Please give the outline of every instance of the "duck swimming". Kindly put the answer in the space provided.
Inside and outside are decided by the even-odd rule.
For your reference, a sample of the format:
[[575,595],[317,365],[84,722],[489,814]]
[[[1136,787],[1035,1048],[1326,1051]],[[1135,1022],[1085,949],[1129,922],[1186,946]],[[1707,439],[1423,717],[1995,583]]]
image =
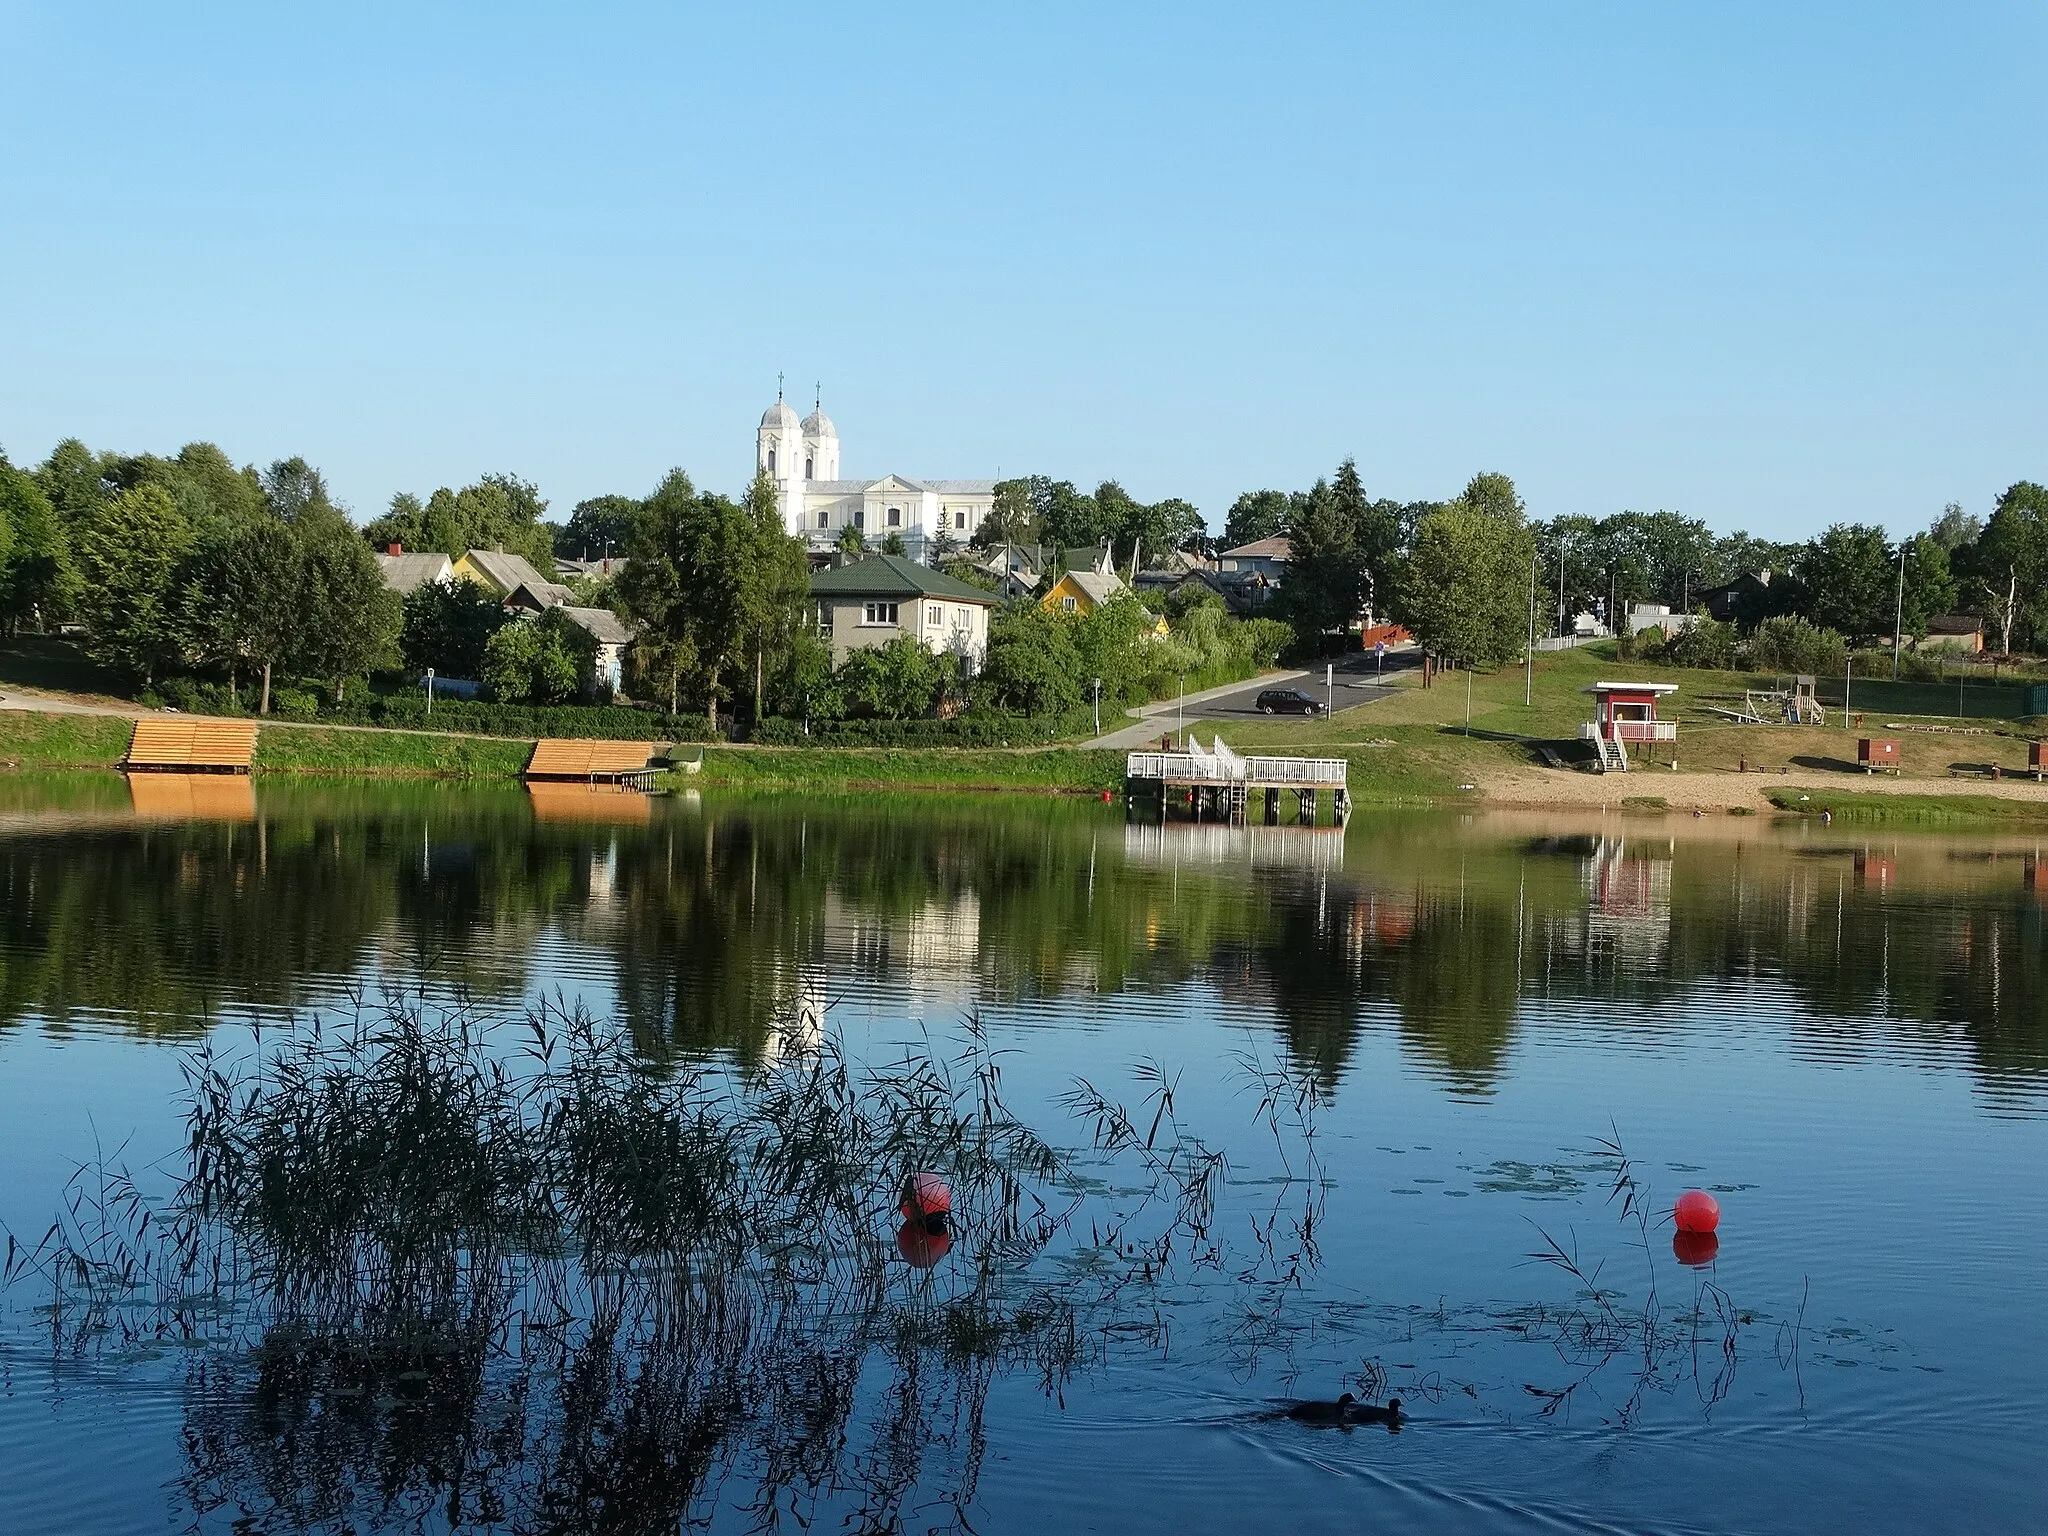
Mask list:
[[1364,1423],[1380,1423],[1397,1429],[1402,1419],[1400,1398],[1390,1398],[1384,1407],[1359,1402],[1352,1393],[1347,1392],[1335,1401],[1306,1400],[1289,1405],[1283,1412],[1283,1416],[1304,1423],[1347,1426]]

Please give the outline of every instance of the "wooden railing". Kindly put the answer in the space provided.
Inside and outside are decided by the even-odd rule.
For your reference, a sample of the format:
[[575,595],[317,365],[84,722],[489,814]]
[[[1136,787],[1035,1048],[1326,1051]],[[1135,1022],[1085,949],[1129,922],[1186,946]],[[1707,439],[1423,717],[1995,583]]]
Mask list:
[[1259,756],[1231,759],[1205,753],[1134,752],[1127,755],[1127,777],[1136,780],[1156,780],[1182,784],[1340,786],[1348,785],[1348,760]]
[[[1612,723],[1611,732],[1614,737],[1626,742],[1676,742],[1677,722],[1659,720],[1649,721],[1619,720]],[[1601,737],[1599,722],[1583,722],[1580,731],[1581,740],[1596,741]]]

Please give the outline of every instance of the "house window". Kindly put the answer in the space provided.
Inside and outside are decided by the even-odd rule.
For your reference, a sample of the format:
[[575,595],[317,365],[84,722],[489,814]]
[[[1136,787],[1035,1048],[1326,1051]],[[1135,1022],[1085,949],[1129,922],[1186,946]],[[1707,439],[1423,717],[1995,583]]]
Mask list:
[[805,479],[808,480],[814,478],[814,463],[813,459],[807,456],[805,460]]
[[1069,595],[1062,598],[1062,605],[1063,611],[1070,612],[1076,611],[1077,607],[1077,599],[1073,596]]
[[864,605],[863,623],[867,625],[896,625],[898,621],[898,604],[891,602],[869,602]]
[[901,527],[902,509],[893,507],[887,510],[887,525],[892,528]]
[[965,529],[967,525],[967,514],[965,510],[957,510],[954,515],[956,529]]
[[939,606],[928,606],[927,617],[927,625],[934,628],[942,627],[943,622],[943,608]]
[[817,526],[821,529],[826,529],[829,525],[829,513],[826,511],[820,511],[817,515]]

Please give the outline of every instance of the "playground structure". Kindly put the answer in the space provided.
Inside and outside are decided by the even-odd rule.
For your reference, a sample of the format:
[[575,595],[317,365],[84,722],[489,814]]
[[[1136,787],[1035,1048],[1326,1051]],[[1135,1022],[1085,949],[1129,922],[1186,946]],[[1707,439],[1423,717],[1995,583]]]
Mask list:
[[1775,688],[1746,691],[1745,700],[1749,716],[1747,723],[1825,724],[1825,712],[1817,697],[1817,678],[1810,673],[1782,680]]

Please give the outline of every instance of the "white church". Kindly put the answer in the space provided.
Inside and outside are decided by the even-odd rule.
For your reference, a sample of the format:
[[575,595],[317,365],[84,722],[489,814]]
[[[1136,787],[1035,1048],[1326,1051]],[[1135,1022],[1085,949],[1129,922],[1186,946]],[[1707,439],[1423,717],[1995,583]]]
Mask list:
[[833,421],[819,409],[801,420],[781,396],[762,416],[757,435],[756,467],[773,479],[786,528],[816,550],[836,547],[849,526],[872,546],[880,546],[892,533],[901,536],[908,557],[922,561],[943,530],[957,546],[965,546],[993,506],[995,480],[921,480],[893,474],[874,480],[840,479],[840,441]]

